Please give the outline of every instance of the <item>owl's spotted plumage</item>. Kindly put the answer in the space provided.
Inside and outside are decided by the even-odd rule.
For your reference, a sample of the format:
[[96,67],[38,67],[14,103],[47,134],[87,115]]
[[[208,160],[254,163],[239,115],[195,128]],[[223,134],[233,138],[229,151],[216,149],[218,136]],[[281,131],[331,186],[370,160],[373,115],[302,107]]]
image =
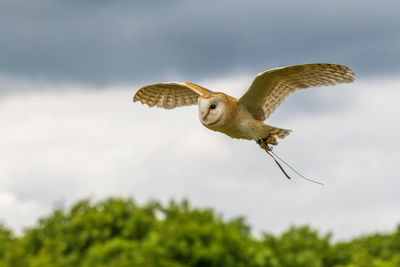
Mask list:
[[238,99],[220,92],[216,92],[188,82],[175,82],[154,84],[141,88],[135,95],[132,101],[139,101],[144,104],[170,109],[175,107],[198,104],[199,110],[199,118],[203,125],[212,130],[221,132],[231,137],[258,141],[264,149],[267,144],[277,145],[276,138],[283,139],[289,134],[290,130],[278,128],[262,123],[284,100],[288,95],[298,89],[320,86],[333,85],[354,81],[354,74],[348,67],[341,65],[316,63],[275,68],[258,74],[245,94]]
[[210,93],[212,92],[206,89],[194,84],[186,82],[170,82],[168,83],[161,83],[147,86],[140,89],[134,96],[133,101],[138,101],[151,107],[155,106],[170,109],[177,107],[197,104],[198,97],[202,94]]

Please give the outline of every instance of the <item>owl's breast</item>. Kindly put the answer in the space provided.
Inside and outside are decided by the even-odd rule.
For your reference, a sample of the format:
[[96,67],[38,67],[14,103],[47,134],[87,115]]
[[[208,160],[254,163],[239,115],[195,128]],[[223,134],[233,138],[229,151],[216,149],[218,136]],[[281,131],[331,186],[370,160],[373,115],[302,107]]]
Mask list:
[[258,132],[261,127],[263,123],[254,119],[252,115],[245,109],[239,106],[236,106],[236,109],[229,110],[225,110],[226,114],[225,113],[223,117],[221,122],[211,125],[205,126],[211,130],[220,132],[225,134],[233,138],[243,139],[254,140],[254,135]]

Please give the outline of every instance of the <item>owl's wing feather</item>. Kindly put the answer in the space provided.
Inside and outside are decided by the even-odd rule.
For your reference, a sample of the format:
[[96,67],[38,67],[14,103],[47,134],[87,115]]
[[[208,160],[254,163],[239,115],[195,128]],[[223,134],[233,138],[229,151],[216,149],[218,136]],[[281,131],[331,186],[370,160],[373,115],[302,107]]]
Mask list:
[[138,101],[151,107],[155,106],[170,109],[177,107],[183,106],[187,106],[197,104],[198,97],[204,94],[211,93],[212,91],[192,83],[186,82],[169,82],[167,83],[160,83],[146,86],[142,88],[137,92],[133,98],[134,102]]
[[308,64],[289,66],[271,69],[261,73],[256,76],[247,92],[237,102],[243,106],[253,114],[254,118],[262,121],[269,117],[272,112],[281,104],[288,95],[298,89],[320,86],[333,85],[343,83],[349,83],[354,81],[354,72],[347,67],[342,65],[318,63]]

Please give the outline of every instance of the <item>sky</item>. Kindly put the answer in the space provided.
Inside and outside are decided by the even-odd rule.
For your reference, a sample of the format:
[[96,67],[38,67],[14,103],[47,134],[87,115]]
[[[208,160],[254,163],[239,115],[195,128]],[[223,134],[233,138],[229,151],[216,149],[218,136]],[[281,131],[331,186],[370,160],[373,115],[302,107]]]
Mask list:
[[[398,124],[400,88],[400,22],[398,1],[225,1],[54,1],[2,0],[0,6],[0,220],[18,233],[52,211],[58,205],[68,205],[84,197],[99,199],[109,196],[133,196],[140,204],[155,198],[165,203],[171,199],[188,198],[194,206],[214,208],[226,217],[245,216],[256,234],[265,231],[279,233],[291,225],[309,224],[323,232],[332,231],[335,239],[345,239],[377,231],[392,231],[400,221],[400,182],[397,168],[400,128]],[[199,121],[196,106],[167,110],[152,108],[132,102],[133,95],[141,87],[151,83],[180,80],[193,82],[215,91],[222,91],[238,98],[244,93],[257,73],[273,67],[326,61],[346,65],[356,73],[356,81],[350,84],[301,90],[291,95],[268,119],[267,124],[294,130],[289,137],[280,141],[274,151],[306,176],[324,182],[324,186],[309,183],[294,175],[292,180],[287,180],[272,160],[254,142],[233,139],[205,128]]]

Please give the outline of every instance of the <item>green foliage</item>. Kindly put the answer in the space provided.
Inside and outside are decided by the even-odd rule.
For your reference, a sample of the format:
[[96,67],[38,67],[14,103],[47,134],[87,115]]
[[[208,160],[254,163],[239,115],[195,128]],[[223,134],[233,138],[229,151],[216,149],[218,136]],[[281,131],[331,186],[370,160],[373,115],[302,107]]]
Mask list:
[[368,235],[346,242],[332,243],[330,234],[322,235],[308,226],[292,227],[280,235],[266,233],[260,238],[252,237],[249,225],[241,218],[227,220],[213,210],[194,208],[185,200],[179,203],[172,201],[166,206],[154,201],[140,206],[132,199],[110,198],[96,203],[86,199],[78,202],[68,209],[59,208],[47,217],[41,219],[36,226],[26,230],[22,236],[14,237],[11,231],[0,224],[0,267],[16,267],[81,266],[86,267],[127,266],[169,266],[173,267],[194,266],[268,266],[273,267],[288,266],[295,267],[306,266],[310,267],[329,266],[344,267],[367,266],[375,267],[379,266],[388,267],[400,266],[400,225],[394,233]]
[[337,244],[332,247],[332,251],[336,256],[334,263],[338,266],[343,267],[357,266],[380,267],[396,267],[400,266],[400,224],[394,233],[390,234],[377,234],[361,237],[348,242],[342,242]]
[[264,234],[263,243],[265,246],[270,248],[273,256],[273,260],[270,266],[288,266],[299,267],[304,266],[313,267],[328,266],[329,253],[328,253],[330,245],[330,234],[320,237],[316,231],[306,226],[301,227],[291,227],[288,231],[284,232],[281,236],[277,237],[271,234]]
[[4,226],[4,225],[0,223],[0,259],[3,259],[9,249],[12,242],[12,235],[10,230],[5,227]]

